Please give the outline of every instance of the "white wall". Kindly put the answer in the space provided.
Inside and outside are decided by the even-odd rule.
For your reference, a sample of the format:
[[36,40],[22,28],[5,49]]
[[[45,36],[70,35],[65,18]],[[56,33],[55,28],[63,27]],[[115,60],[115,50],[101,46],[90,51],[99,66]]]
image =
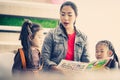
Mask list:
[[95,58],[94,53],[95,55],[95,44],[100,40],[110,40],[113,44],[115,48],[116,52],[118,55],[119,57],[120,55],[120,36],[119,38],[120,32],[120,28],[119,30],[120,24],[120,0],[70,0],[73,1],[77,4],[79,11],[79,15],[77,19],[77,27],[78,25],[80,29],[88,36],[89,50],[91,57],[91,59]]

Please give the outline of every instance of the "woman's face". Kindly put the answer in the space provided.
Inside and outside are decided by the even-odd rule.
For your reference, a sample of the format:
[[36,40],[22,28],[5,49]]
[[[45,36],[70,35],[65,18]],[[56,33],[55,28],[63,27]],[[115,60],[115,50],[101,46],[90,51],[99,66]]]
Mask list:
[[106,45],[102,44],[98,44],[96,47],[96,54],[95,55],[97,59],[106,59],[110,57],[111,55],[110,56],[110,51]]
[[65,6],[61,9],[60,14],[60,18],[61,22],[66,29],[69,28],[73,27],[73,25],[76,19],[76,16],[74,10],[70,7],[72,6]]

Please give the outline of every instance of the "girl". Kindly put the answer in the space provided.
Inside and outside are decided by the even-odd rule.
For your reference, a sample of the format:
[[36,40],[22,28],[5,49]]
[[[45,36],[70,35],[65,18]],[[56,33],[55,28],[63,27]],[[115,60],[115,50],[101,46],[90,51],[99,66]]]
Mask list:
[[58,69],[57,66],[60,62],[62,59],[81,62],[89,62],[87,50],[87,39],[86,35],[85,35],[80,31],[76,28],[75,23],[78,13],[77,14],[77,9],[76,5],[72,2],[71,1],[67,1],[63,3],[60,8],[60,23],[58,27],[56,29],[52,30],[49,32],[44,40],[43,46],[42,49],[42,54],[44,62],[43,70],[46,71],[52,70],[53,71],[62,71]]
[[19,72],[31,71],[38,70],[42,67],[42,60],[40,50],[40,46],[42,41],[41,40],[42,33],[41,29],[42,30],[38,24],[32,23],[28,20],[27,20],[23,23],[21,31],[20,36],[21,43],[23,48],[19,49],[18,50],[18,51],[14,58],[14,63],[12,68],[12,72],[14,73]]
[[[109,62],[106,64],[107,67],[111,69],[113,69],[116,68],[118,66],[118,68],[120,68],[119,61],[113,46],[111,42],[107,40],[103,40],[98,42],[98,43],[96,44],[96,53],[95,55],[96,57],[99,61],[100,59],[109,59]],[[116,63],[118,63],[116,64]],[[118,64],[118,65],[117,64]]]

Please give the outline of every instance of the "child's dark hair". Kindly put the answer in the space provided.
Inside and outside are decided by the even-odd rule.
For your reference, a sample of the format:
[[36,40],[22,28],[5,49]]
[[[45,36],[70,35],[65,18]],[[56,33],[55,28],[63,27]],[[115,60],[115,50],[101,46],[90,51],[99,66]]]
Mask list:
[[111,50],[113,54],[112,53],[113,57],[113,61],[112,59],[110,62],[111,65],[106,65],[110,68],[115,68],[115,62],[119,63],[118,64],[118,68],[120,69],[120,66],[118,57],[113,46],[111,42],[107,40],[101,40],[103,41],[99,41],[96,45],[97,48],[97,44],[98,45],[102,43],[106,45],[109,49],[110,50]]
[[35,38],[34,37],[37,31],[39,31],[41,29],[40,26],[40,25],[33,23],[29,20],[25,20],[22,26],[19,40],[21,40],[21,42],[24,52],[25,50],[24,54],[25,52],[25,57],[28,57],[26,58],[30,60],[28,61],[32,61],[31,48],[30,50],[31,43],[29,39],[29,37]]

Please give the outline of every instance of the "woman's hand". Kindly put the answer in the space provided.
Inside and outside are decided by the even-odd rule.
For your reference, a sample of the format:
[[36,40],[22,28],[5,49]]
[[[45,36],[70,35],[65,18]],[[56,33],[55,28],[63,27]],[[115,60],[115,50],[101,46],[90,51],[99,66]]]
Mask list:
[[65,74],[64,71],[58,68],[56,67],[58,66],[51,66],[51,71],[62,74]]

